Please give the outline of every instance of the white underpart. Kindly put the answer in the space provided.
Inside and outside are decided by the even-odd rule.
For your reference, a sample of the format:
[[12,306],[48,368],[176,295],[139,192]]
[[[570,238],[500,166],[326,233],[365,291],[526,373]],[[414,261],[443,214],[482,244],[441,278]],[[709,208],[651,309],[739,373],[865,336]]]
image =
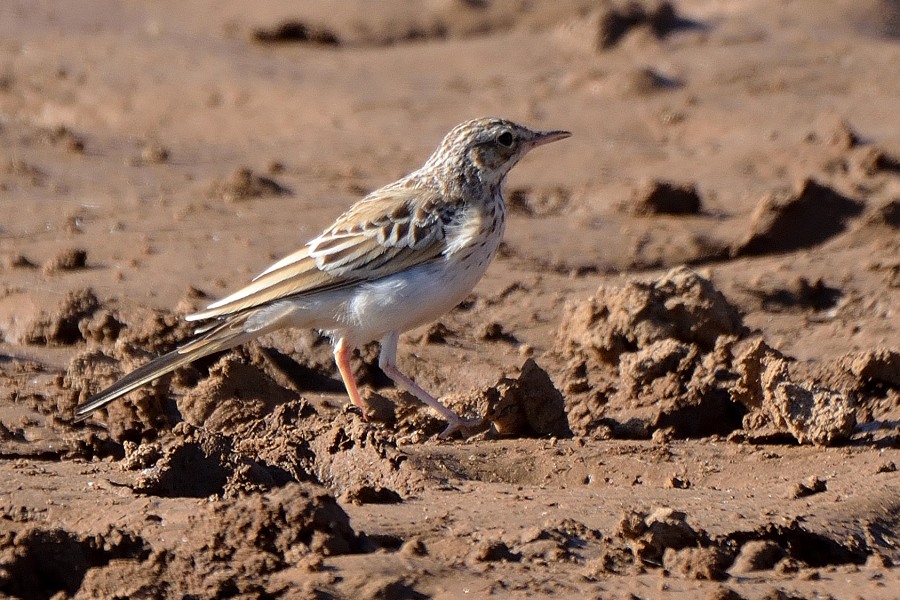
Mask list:
[[[501,235],[482,236],[480,219],[464,219],[466,226],[448,230],[449,245],[446,253],[436,260],[410,268],[395,274],[339,290],[319,292],[309,296],[286,299],[261,310],[249,320],[247,327],[263,329],[272,326],[275,320],[279,326],[320,329],[354,347],[379,339],[389,332],[403,332],[436,319],[453,308],[467,296],[484,274],[499,246]],[[471,252],[460,269],[459,259]],[[482,246],[472,240],[483,237],[485,242]]]

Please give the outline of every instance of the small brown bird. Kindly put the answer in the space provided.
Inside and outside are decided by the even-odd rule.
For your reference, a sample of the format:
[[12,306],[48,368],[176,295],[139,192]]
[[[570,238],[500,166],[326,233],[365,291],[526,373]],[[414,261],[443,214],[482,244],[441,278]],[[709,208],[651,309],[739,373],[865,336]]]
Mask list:
[[434,153],[419,170],[366,196],[341,215],[330,227],[299,250],[270,266],[242,289],[185,318],[190,321],[207,321],[196,330],[196,337],[171,352],[149,362],[76,408],[75,421],[80,421],[99,408],[166,373],[209,354],[226,350],[272,331],[287,327],[320,329],[332,336],[335,360],[352,403],[366,411],[349,365],[352,349],[374,340],[381,340],[379,368],[399,386],[435,410],[449,423],[442,437],[474,424],[455,414],[396,367],[397,344],[400,333],[435,319],[462,301],[480,279],[498,250],[504,232],[506,212],[501,188],[509,171],[532,148],[571,136],[567,131],[536,131],[500,118],[482,118],[464,122],[450,131]]

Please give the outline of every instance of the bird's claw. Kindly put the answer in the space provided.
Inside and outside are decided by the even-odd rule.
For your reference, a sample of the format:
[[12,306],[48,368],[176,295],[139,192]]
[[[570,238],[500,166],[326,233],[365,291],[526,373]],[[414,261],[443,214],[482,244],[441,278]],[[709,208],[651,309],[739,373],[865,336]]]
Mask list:
[[465,438],[476,430],[483,428],[485,422],[485,418],[474,418],[468,419],[456,416],[457,417],[448,419],[448,425],[441,434],[438,435],[439,439],[447,439],[454,434],[459,432],[461,437]]

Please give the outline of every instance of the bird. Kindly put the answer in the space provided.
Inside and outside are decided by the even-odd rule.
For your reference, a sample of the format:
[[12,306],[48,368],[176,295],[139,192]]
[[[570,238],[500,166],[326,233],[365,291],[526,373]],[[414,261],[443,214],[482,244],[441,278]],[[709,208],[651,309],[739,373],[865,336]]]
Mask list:
[[434,410],[447,424],[441,438],[474,426],[478,421],[462,418],[397,368],[399,334],[434,320],[460,303],[474,288],[497,253],[505,230],[506,212],[502,189],[508,173],[532,148],[570,137],[571,132],[561,130],[540,131],[497,117],[470,119],[452,128],[420,169],[363,197],[303,247],[271,265],[241,289],[184,318],[199,325],[190,338],[175,349],[134,370],[74,409],[74,422],[83,421],[96,410],[163,375],[203,357],[226,350],[281,328],[318,329],[331,337],[335,362],[351,402],[366,416],[366,407],[350,367],[352,350],[373,341],[380,341],[379,367],[398,386]]

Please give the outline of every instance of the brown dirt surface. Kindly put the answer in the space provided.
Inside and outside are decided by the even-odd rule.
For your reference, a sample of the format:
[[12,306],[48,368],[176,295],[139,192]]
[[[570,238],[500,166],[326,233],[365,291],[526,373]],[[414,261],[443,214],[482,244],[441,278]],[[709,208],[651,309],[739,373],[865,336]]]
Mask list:
[[[896,100],[900,95],[900,4],[893,0],[559,1],[482,0],[302,2],[92,2],[73,7],[56,0],[11,0],[0,3],[0,423],[0,596],[34,599],[74,597],[273,598],[774,598],[895,599],[900,583],[900,131]],[[439,440],[444,423],[387,379],[377,366],[378,344],[367,345],[352,361],[369,405],[368,420],[348,404],[325,337],[313,331],[283,331],[177,370],[106,408],[82,425],[70,422],[76,404],[193,333],[182,316],[223,296],[314,235],[362,195],[418,167],[453,124],[482,115],[499,115],[540,128],[572,130],[572,138],[536,151],[511,173],[507,193],[509,221],[500,255],[471,295],[437,322],[401,335],[399,366],[457,411],[482,422],[464,439]]]

